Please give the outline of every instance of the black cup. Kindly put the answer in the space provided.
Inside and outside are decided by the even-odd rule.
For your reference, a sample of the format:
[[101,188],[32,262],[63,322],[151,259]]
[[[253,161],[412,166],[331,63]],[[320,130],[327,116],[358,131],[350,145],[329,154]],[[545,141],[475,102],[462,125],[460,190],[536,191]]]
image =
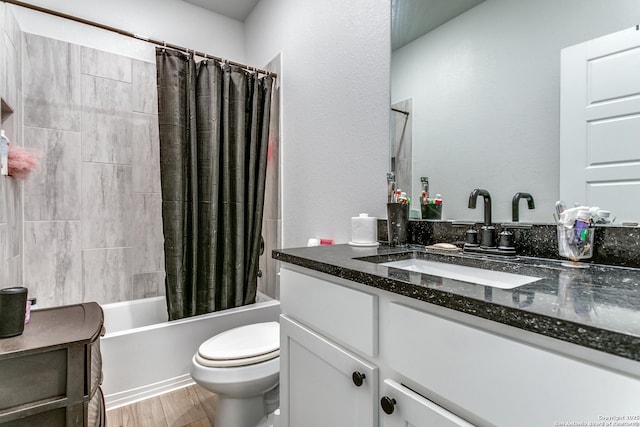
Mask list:
[[0,289],[0,338],[6,338],[22,334],[24,330],[25,314],[28,289],[24,287],[12,287],[8,288]]

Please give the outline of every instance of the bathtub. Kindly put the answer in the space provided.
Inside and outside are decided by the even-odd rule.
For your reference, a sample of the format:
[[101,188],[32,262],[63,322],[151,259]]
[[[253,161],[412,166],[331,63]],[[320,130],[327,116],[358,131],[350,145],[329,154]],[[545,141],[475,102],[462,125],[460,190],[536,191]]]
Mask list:
[[173,321],[167,321],[166,301],[163,296],[103,305],[106,335],[101,339],[101,350],[103,362],[103,382],[102,386],[108,410],[194,383],[189,374],[192,357],[202,342],[216,334],[231,328],[257,322],[277,321],[280,313],[280,303],[259,292],[256,304]]

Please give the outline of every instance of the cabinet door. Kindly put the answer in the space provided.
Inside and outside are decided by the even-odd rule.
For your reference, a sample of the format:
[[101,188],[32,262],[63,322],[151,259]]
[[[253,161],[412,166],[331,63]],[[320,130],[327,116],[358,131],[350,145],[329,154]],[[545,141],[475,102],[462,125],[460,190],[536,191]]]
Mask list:
[[386,379],[383,386],[381,404],[383,413],[382,417],[382,423],[384,427],[404,427],[408,426],[417,427],[473,427],[473,425],[465,421],[429,400],[398,383],[392,380]]
[[366,426],[376,427],[378,423],[377,401],[378,391],[378,369],[374,367],[311,330],[283,315],[281,319],[281,366],[280,381],[281,403],[281,427],[343,427]]

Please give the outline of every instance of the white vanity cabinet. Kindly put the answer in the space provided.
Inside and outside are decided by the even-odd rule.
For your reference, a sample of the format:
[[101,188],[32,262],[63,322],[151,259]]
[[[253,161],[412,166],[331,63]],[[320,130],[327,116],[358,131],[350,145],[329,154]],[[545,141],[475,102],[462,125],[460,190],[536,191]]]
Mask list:
[[472,426],[463,420],[389,378],[380,379],[378,363],[382,363],[378,349],[379,297],[372,288],[372,293],[283,268],[280,275],[281,285],[281,343],[280,412],[279,427],[359,427],[394,426],[435,427]]
[[[281,269],[281,420],[280,427],[350,426],[355,427],[400,427],[505,426],[534,427],[560,425],[598,425],[616,417],[633,422],[640,422],[640,363],[625,359],[614,369],[609,366],[615,357],[543,336],[296,266]],[[365,374],[359,388],[354,383],[354,373]],[[587,359],[582,353],[596,352],[599,360]]]

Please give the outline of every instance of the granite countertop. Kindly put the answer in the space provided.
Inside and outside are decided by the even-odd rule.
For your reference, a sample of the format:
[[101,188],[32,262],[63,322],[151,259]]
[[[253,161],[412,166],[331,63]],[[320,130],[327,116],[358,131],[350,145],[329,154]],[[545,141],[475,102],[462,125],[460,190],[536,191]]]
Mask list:
[[[275,259],[451,309],[640,362],[640,269],[588,264],[588,268],[579,269],[562,266],[560,261],[525,257],[501,260],[478,255],[426,252],[423,247],[397,248],[382,246],[376,248],[335,245],[275,250],[272,255]],[[384,266],[379,263],[414,258],[539,277],[537,281],[513,289],[507,290]]]

